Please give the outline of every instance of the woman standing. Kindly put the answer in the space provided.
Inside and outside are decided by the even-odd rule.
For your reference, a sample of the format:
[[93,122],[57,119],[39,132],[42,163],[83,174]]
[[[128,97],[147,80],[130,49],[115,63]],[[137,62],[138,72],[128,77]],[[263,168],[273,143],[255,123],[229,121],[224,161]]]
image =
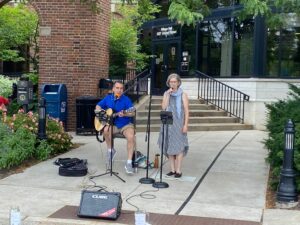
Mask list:
[[[166,83],[169,88],[163,95],[162,106],[162,110],[164,110],[172,112],[173,118],[173,124],[171,125],[165,126],[164,154],[167,156],[170,162],[171,171],[165,176],[179,178],[183,175],[181,170],[183,157],[187,154],[188,148],[188,140],[187,136],[189,117],[189,103],[187,94],[180,88],[181,82],[181,77],[177,74],[173,73],[168,76]],[[161,149],[162,137],[162,127],[161,130],[158,142]]]

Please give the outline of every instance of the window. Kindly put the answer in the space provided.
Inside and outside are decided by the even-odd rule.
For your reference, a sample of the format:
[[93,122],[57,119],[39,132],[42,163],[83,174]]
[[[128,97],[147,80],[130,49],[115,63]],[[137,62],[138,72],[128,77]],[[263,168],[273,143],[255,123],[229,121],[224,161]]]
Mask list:
[[286,26],[280,30],[276,30],[268,29],[267,46],[267,77],[300,77],[300,18],[293,13],[289,13],[285,15],[286,19]]
[[253,61],[253,42],[254,24],[253,20],[244,21],[240,24],[235,18],[225,18],[222,19],[206,21],[202,22],[199,32],[198,49],[199,52],[198,69],[210,76],[219,77],[231,77],[235,76],[244,77],[251,77]]
[[247,77],[251,76],[252,74],[253,58],[253,51],[254,45],[253,47],[254,27],[254,23],[253,19],[249,20],[246,20],[240,23],[239,23],[235,19],[234,38],[233,58],[232,69],[232,76]]
[[199,39],[198,41],[199,51],[198,69],[203,72],[211,76],[227,76],[227,77],[231,75],[232,43],[232,28],[230,19],[220,19],[216,20],[206,21],[201,24],[199,32]]

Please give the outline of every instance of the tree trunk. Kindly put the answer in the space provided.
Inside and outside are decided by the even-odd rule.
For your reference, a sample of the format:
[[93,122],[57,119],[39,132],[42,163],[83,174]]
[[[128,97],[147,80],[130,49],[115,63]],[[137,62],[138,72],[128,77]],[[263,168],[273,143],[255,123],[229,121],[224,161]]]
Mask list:
[[6,4],[12,0],[1,0],[0,3],[0,9]]

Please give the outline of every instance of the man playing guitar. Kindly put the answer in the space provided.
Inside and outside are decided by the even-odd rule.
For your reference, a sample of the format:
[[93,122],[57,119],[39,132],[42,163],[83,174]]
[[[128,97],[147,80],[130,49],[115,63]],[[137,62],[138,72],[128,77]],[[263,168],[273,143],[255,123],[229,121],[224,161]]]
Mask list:
[[[115,116],[113,120],[113,134],[119,133],[123,134],[127,140],[127,160],[125,164],[125,169],[127,174],[133,174],[134,170],[132,166],[132,159],[134,150],[135,142],[135,135],[134,126],[132,122],[132,118],[136,112],[129,111],[131,112],[127,112],[125,111],[133,107],[132,101],[125,95],[123,95],[124,87],[123,83],[119,81],[116,81],[113,86],[112,90],[112,94],[108,94],[104,99],[97,103],[95,111],[111,109],[113,110]],[[116,154],[116,150],[112,149],[111,142],[111,132],[110,130],[111,126],[105,126],[103,129],[103,136],[104,136],[108,151],[107,152],[107,161],[109,166],[111,161],[111,155],[113,160]]]

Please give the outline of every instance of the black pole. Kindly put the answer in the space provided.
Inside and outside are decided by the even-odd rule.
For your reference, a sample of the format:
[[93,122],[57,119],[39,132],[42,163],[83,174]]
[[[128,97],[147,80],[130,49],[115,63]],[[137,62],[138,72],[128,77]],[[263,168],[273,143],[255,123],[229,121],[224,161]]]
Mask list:
[[154,187],[157,188],[167,188],[169,187],[168,183],[162,181],[162,174],[163,160],[164,144],[165,128],[165,122],[163,122],[162,130],[163,128],[162,135],[162,139],[161,150],[161,154],[160,171],[160,178],[159,182],[155,182],[151,185]]
[[24,111],[24,113],[28,113],[29,110],[27,109],[29,108],[28,105],[29,104],[25,104],[23,105],[22,106],[22,107]]
[[285,145],[283,162],[283,166],[280,175],[280,182],[278,187],[277,196],[277,201],[280,203],[290,203],[292,208],[293,203],[294,204],[298,204],[298,196],[296,188],[295,180],[296,174],[293,168],[294,156],[295,131],[293,122],[290,118],[286,124],[284,132],[285,136]]
[[[167,125],[167,132],[168,130],[168,125],[172,124],[173,122],[172,112],[165,111],[161,111],[160,115],[162,124],[162,133],[161,150],[161,154],[160,171],[160,181],[158,182],[154,182],[152,186],[156,188],[167,188],[169,187],[168,183],[162,181],[162,174],[163,160],[163,156],[165,145],[165,125]],[[168,136],[168,133],[167,134]]]
[[146,134],[147,148],[146,165],[146,177],[140,179],[139,182],[145,184],[153,184],[155,180],[151,178],[148,177],[149,173],[149,157],[150,139],[150,125],[151,115],[152,95],[152,74],[150,70],[150,95],[149,104],[148,113],[147,130]]
[[114,122],[113,113],[110,117],[109,121],[109,125],[108,129],[110,129],[111,139],[111,143],[110,160],[110,166],[108,170],[109,170],[109,171],[99,175],[91,176],[88,178],[92,179],[96,177],[104,176],[105,175],[110,174],[110,176],[114,175],[115,176],[125,183],[126,181],[119,176],[118,173],[113,171],[113,167],[112,154],[114,146],[113,133],[113,128]]
[[38,113],[39,117],[38,130],[38,139],[42,140],[47,139],[46,132],[46,102],[45,98],[41,97],[39,101],[39,109]]

